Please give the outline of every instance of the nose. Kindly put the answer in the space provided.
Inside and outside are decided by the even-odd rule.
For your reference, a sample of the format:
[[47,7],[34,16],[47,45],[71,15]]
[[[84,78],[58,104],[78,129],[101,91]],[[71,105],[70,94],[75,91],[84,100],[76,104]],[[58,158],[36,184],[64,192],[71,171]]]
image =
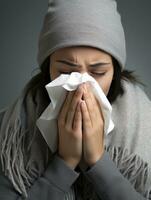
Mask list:
[[78,69],[77,71],[82,74],[86,72],[88,73],[88,69],[86,65],[81,65]]

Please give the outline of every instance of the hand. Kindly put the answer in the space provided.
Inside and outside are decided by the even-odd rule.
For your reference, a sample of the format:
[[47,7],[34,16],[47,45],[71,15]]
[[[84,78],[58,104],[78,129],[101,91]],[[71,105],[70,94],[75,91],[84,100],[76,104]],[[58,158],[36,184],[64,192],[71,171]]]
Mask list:
[[83,101],[81,104],[82,121],[83,131],[82,130],[83,136],[83,154],[85,162],[90,166],[94,165],[102,156],[104,151],[104,121],[101,109],[99,104],[95,98],[89,87],[91,87],[86,83],[84,88]]
[[81,85],[76,91],[70,92],[68,94],[66,98],[58,118],[59,139],[59,144],[58,153],[59,155],[66,163],[69,166],[73,169],[77,166],[81,158],[82,154],[82,119],[80,107],[80,103],[83,95],[84,90]]

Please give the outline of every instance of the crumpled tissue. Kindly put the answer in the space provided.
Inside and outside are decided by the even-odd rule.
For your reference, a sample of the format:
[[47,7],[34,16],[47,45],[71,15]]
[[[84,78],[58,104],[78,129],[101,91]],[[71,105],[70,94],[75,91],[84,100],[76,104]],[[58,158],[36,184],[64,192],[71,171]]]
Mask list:
[[114,128],[114,124],[111,118],[112,108],[112,107],[103,91],[97,81],[91,76],[87,73],[83,73],[83,74],[77,72],[73,72],[70,74],[62,74],[54,80],[47,84],[45,87],[47,91],[51,101],[49,105],[48,106],[37,120],[36,124],[44,138],[49,147],[52,152],[56,152],[58,144],[58,135],[57,118],[62,105],[63,104],[66,97],[68,91],[72,91],[77,89],[79,85],[85,82],[89,82],[92,92],[95,96],[100,104],[101,107],[104,120],[104,134],[105,136],[111,132]]

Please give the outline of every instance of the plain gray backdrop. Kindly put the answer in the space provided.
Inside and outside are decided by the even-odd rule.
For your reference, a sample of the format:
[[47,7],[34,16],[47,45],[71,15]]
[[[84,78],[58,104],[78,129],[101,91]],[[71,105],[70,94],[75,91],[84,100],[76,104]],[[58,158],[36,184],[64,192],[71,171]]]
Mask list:
[[[12,1],[0,0],[0,70],[0,109],[7,106],[15,100],[21,91],[24,86],[29,80],[32,76],[32,71],[38,67],[37,60],[38,39],[44,16],[47,10],[47,6],[48,0],[43,0],[39,1],[35,0],[16,0]],[[124,28],[125,32],[127,48],[127,58],[126,69],[135,70],[136,73],[147,86],[145,90],[151,100],[151,66],[150,62],[151,56],[151,11],[150,13],[151,5],[151,0],[145,0],[141,1],[137,0],[117,0],[118,5],[118,9],[121,15]]]

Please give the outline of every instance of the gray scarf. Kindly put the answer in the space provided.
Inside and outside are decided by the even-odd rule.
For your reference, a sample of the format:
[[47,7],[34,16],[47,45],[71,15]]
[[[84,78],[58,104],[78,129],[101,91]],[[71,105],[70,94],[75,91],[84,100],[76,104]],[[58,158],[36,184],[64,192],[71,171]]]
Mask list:
[[[44,98],[45,93],[43,89],[36,89],[36,94],[32,96],[31,92],[27,92],[27,88],[25,87],[21,94],[13,104],[7,108],[3,116],[0,129],[0,157],[2,165],[2,169],[11,181],[15,189],[24,196],[27,197],[27,190],[32,184],[34,180],[41,176],[51,160],[51,155],[52,155],[41,134],[38,130],[35,124],[37,119],[48,105],[49,102]],[[115,163],[117,167],[123,175],[124,177],[128,179],[137,191],[150,200],[151,196],[151,161],[150,157],[151,147],[151,123],[150,125],[151,117],[151,102],[140,88],[136,85],[132,85],[131,83],[124,81],[123,83],[125,92],[123,96],[119,96],[112,105],[113,111],[113,116],[112,118],[115,125],[115,128],[105,140],[106,149],[109,153],[111,158]],[[97,199],[94,192],[92,195],[92,189],[90,189],[91,185],[85,181],[84,177],[81,177],[76,184],[77,191],[81,189],[84,199],[93,195],[93,199]],[[67,199],[72,199],[70,191]],[[82,185],[86,187],[82,189]],[[91,194],[87,192],[91,190]],[[82,181],[86,183],[82,184]]]
[[43,95],[43,91],[38,88],[34,97],[29,91],[27,94],[27,87],[25,87],[20,95],[13,104],[9,106],[6,110],[1,124],[0,135],[1,135],[0,140],[0,150],[1,154],[2,169],[12,182],[15,188],[18,192],[23,194],[23,196],[27,196],[27,192],[26,189],[31,186],[32,183],[37,176],[40,176],[42,172],[45,168],[48,162],[48,157],[50,152],[43,138],[35,125],[36,120],[47,105],[48,105],[46,101],[44,101]]

